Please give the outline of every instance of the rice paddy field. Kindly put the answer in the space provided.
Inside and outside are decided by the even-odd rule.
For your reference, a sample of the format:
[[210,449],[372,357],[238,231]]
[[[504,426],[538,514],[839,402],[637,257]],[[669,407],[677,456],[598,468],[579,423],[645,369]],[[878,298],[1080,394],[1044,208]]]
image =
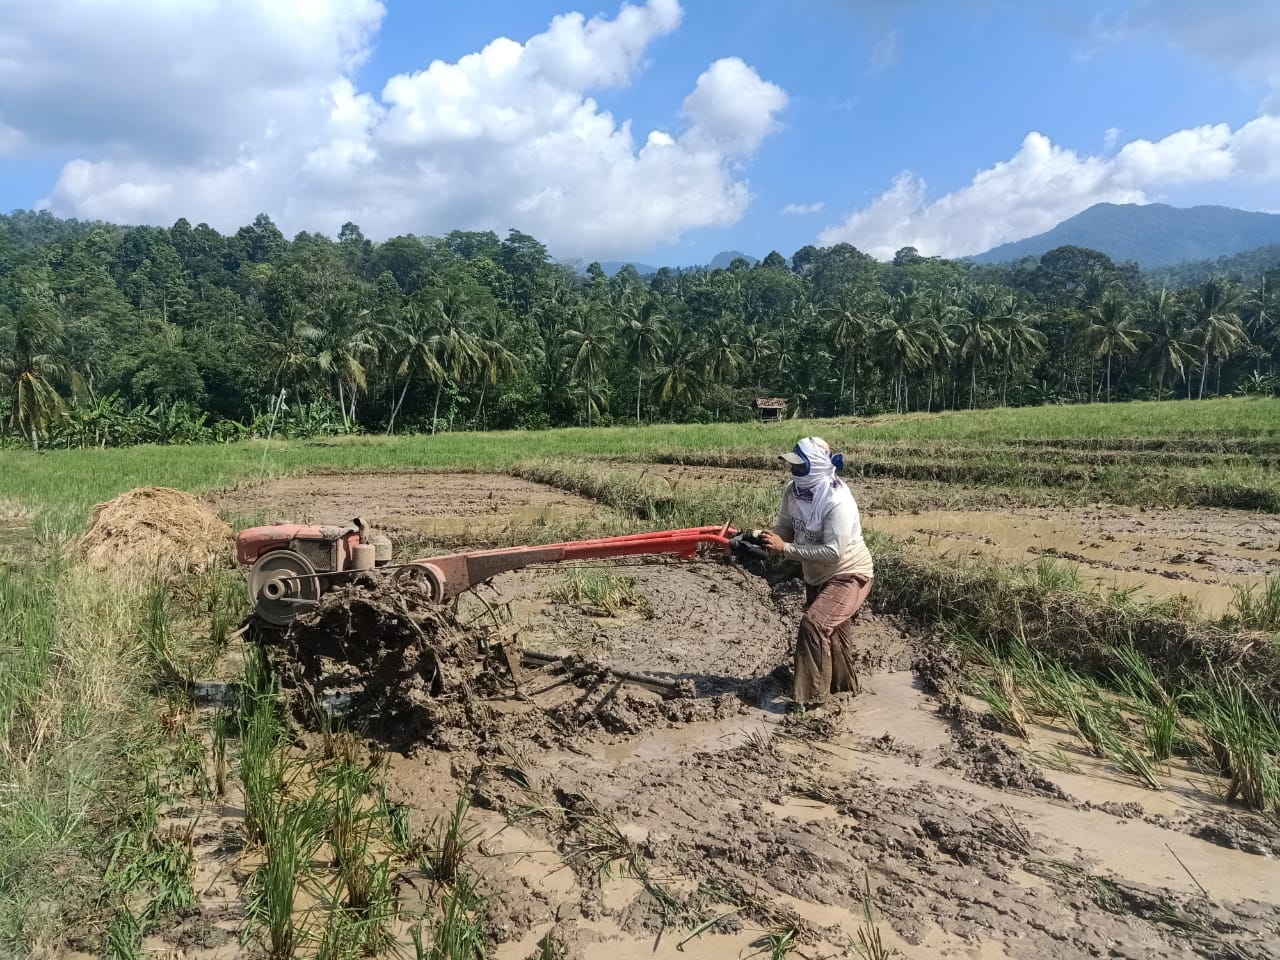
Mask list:
[[[1274,957],[1280,934],[1280,400],[1245,399],[1003,410],[851,420],[391,437],[0,455],[0,954],[18,956],[570,958],[625,957]],[[707,524],[769,525],[783,480],[775,456],[809,433],[843,451],[878,569],[870,603],[857,620],[861,691],[800,712],[787,699],[788,660],[803,593],[787,564],[752,570],[717,559],[598,562],[517,570],[438,608],[375,591],[333,595],[306,631],[268,642],[242,627],[249,604],[223,530],[279,520],[343,523],[358,515],[392,537],[400,557]],[[158,550],[106,553],[95,506],[139,487],[191,493],[212,557]],[[339,647],[347,657],[342,698],[301,702],[295,680],[330,668]],[[170,532],[158,511],[131,528],[161,542]],[[524,657],[507,675],[492,670],[497,644]]]

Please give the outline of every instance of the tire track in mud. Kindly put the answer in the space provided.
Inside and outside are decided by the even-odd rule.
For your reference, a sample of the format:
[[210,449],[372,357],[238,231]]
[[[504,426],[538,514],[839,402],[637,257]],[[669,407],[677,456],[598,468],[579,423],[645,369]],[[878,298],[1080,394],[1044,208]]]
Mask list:
[[[800,910],[832,946],[851,933],[861,912],[864,884],[869,877],[876,909],[906,943],[919,948],[938,932],[968,944],[1001,943],[1008,956],[1025,958],[1263,956],[1256,946],[1280,939],[1280,913],[1273,902],[1232,895],[1209,901],[1186,881],[1160,886],[1142,878],[1154,860],[1176,871],[1168,856],[1137,855],[1122,873],[1115,857],[1100,867],[1096,850],[1080,849],[1059,834],[1093,827],[1111,844],[1136,831],[1138,845],[1165,834],[1156,827],[1120,821],[1101,812],[1078,812],[1043,799],[1007,798],[999,791],[965,788],[915,778],[903,762],[841,764],[803,742],[776,740],[768,750],[755,743],[724,750],[602,767],[594,764],[552,764],[545,774],[557,792],[596,797],[653,856],[662,873],[753,893],[754,898]],[[1185,847],[1205,845],[1180,837],[1184,859],[1197,863]],[[842,912],[848,919],[840,932],[826,925]],[[1203,879],[1213,889],[1222,879],[1206,872]],[[1234,854],[1243,865],[1252,858]]]

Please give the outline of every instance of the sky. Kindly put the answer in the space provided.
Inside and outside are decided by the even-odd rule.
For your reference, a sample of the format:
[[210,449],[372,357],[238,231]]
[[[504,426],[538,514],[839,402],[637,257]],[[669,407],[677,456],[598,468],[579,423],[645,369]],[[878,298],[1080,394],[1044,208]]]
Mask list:
[[884,260],[908,244],[926,255],[963,256],[1043,231],[1098,202],[1210,203],[1280,212],[1280,0],[609,0],[0,0],[0,209],[41,208],[62,216],[168,226],[181,216],[230,232],[264,211],[290,236],[303,229],[333,235],[350,220],[376,241],[399,234],[442,235],[453,229],[521,230],[543,240],[556,258],[693,265],[731,248],[756,255],[846,241]]

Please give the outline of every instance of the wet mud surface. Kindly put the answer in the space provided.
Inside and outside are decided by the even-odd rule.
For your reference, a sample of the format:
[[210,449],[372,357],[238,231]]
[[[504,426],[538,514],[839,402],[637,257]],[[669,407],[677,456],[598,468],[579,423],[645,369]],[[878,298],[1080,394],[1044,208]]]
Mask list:
[[[1216,802],[1212,783],[1199,790],[1144,791],[1101,763],[1069,777],[1036,766],[1026,745],[1005,737],[972,705],[943,702],[932,682],[953,668],[926,633],[888,618],[868,617],[857,628],[866,668],[861,691],[803,715],[788,712],[786,664],[797,605],[795,588],[742,579],[713,566],[670,563],[625,569],[651,604],[651,616],[599,617],[546,599],[556,571],[536,570],[500,578],[488,606],[513,611],[504,634],[551,652],[574,651],[570,664],[524,671],[519,692],[499,684],[476,695],[465,728],[479,736],[441,737],[392,758],[387,791],[424,825],[449,808],[467,783],[475,787],[471,818],[480,835],[473,863],[483,878],[495,957],[524,960],[549,933],[565,957],[747,956],[769,932],[792,930],[803,957],[842,957],[865,923],[868,890],[882,942],[912,957],[1267,957],[1280,939],[1280,873],[1274,824]],[[669,695],[618,679],[623,670],[689,682]],[[466,634],[489,609],[475,601],[460,607],[455,627]],[[606,874],[591,852],[604,834],[618,858]],[[1032,747],[1074,749],[1062,731],[1043,730]],[[693,942],[675,949],[695,928],[714,919]]]
[[[556,598],[571,568],[547,566],[504,575],[450,609],[431,605],[410,590],[386,591],[376,578],[331,595],[273,654],[287,689],[337,699],[379,750],[388,750],[387,800],[408,806],[414,831],[429,831],[465,791],[473,791],[468,821],[478,837],[468,861],[481,878],[492,957],[528,960],[548,935],[565,960],[695,956],[733,960],[771,950],[766,937],[790,934],[796,957],[845,957],[861,935],[912,958],[1273,957],[1280,936],[1280,830],[1273,821],[1220,802],[1221,783],[1198,771],[1170,770],[1160,792],[1141,787],[1063,730],[1040,726],[1026,743],[1002,734],[980,704],[946,695],[961,665],[929,631],[894,617],[858,615],[862,689],[805,714],[792,713],[787,693],[792,639],[803,593],[796,582],[771,583],[719,562],[608,564],[604,571],[628,579],[635,601],[613,614]],[[245,923],[213,899],[180,928],[189,957],[230,956],[224,933]],[[1051,751],[1071,757],[1075,773],[1045,768],[1035,758]],[[494,645],[546,655],[510,668]]]
[[358,516],[387,533],[403,532],[420,536],[454,536],[474,531],[486,537],[509,527],[528,527],[552,521],[586,517],[602,509],[592,501],[547,486],[500,474],[408,472],[400,473],[317,473],[273,480],[222,493],[212,500],[220,514],[256,523],[287,522],[345,523]]
[[1011,509],[999,511],[942,511],[889,515],[871,513],[865,521],[871,529],[889,533],[915,546],[945,556],[992,556],[1023,563],[1049,558],[1078,567],[1082,583],[1106,589],[1135,587],[1153,598],[1189,597],[1211,616],[1226,613],[1237,587],[1261,583],[1266,577],[1280,573],[1280,516],[1216,509],[1141,510],[1112,507],[1093,508]]

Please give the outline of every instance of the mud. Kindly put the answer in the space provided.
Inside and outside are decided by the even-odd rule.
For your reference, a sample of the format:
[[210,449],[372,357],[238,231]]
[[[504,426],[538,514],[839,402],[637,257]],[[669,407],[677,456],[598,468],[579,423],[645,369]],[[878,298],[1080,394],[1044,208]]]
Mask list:
[[639,606],[605,617],[590,609],[546,600],[548,595],[576,571],[563,565],[522,571],[498,577],[491,586],[462,601],[460,617],[478,624],[485,622],[490,609],[499,608],[523,648],[558,654],[578,653],[626,670],[638,670],[667,679],[691,681],[698,693],[724,692],[743,680],[766,674],[786,658],[796,624],[773,601],[768,583],[736,567],[715,561],[613,563],[577,566],[576,570],[629,578]]
[[314,726],[327,709],[357,719],[363,734],[406,753],[420,744],[453,745],[485,736],[490,713],[479,705],[483,693],[493,693],[499,681],[496,665],[478,655],[480,637],[460,628],[448,608],[432,603],[424,587],[411,583],[394,583],[388,573],[367,574],[325,594],[316,608],[301,615],[283,634],[264,634],[261,638],[296,720]]
[[[338,712],[366,736],[398,752],[412,754],[425,747],[458,750],[517,736],[561,745],[581,738],[631,736],[656,726],[712,721],[740,713],[746,703],[777,695],[767,675],[786,655],[790,628],[769,602],[767,585],[725,565],[657,563],[633,568],[646,587],[646,599],[659,614],[601,625],[584,638],[582,625],[609,619],[543,606],[554,633],[538,634],[536,613],[523,624],[492,619],[493,602],[469,596],[456,608],[433,603],[421,588],[376,571],[325,594],[317,608],[299,617],[287,631],[260,635],[297,721],[312,727],[324,711]],[[502,644],[518,662],[524,649],[551,653],[546,664],[510,663],[497,644]],[[525,571],[511,587],[546,586],[545,571]],[[694,602],[706,592],[720,595],[717,602]]]
[[601,510],[592,501],[539,484],[504,475],[456,473],[408,472],[400,473],[317,473],[273,480],[228,491],[213,500],[217,511],[242,523],[296,522],[347,523],[356,515],[388,533],[402,532],[418,537],[456,537],[467,533],[484,542],[506,529],[534,527],[556,521],[589,516]]
[[1186,596],[1210,616],[1226,614],[1237,588],[1261,583],[1266,577],[1280,573],[1280,519],[1273,515],[1217,509],[1143,510],[1107,507],[1103,508],[1011,509],[999,511],[924,511],[917,514],[887,515],[869,512],[864,521],[870,529],[891,534],[918,548],[948,557],[991,556],[1014,562],[1031,562],[1047,557],[1077,565],[1083,583],[1103,589],[1136,589],[1155,600]]
[[[469,821],[478,838],[469,863],[481,879],[492,957],[527,960],[550,935],[558,957],[584,960],[695,956],[731,960],[771,951],[765,935],[792,932],[796,957],[843,958],[862,933],[915,960],[946,958],[1237,957],[1272,957],[1280,935],[1280,847],[1268,823],[1217,801],[1214,778],[1173,770],[1159,792],[1139,788],[1101,760],[1088,765],[1062,729],[1036,729],[1029,745],[1002,735],[978,705],[953,695],[962,665],[927,631],[897,618],[859,615],[863,689],[802,715],[787,712],[787,665],[801,594],[797,583],[769,584],[723,564],[662,562],[620,566],[644,604],[611,617],[548,599],[567,570],[547,567],[505,575],[452,610],[429,606],[409,588],[390,595],[373,580],[331,595],[276,653],[294,688],[358,699],[358,716],[374,718],[375,739],[400,751],[388,757],[387,798],[408,805],[418,835],[452,808],[461,790],[474,789]],[[230,954],[220,930],[236,928],[223,902],[212,899],[172,932],[201,960]],[[478,653],[481,638],[568,657],[539,668],[521,667],[517,690],[499,658]],[[1079,772],[1070,776],[1036,766],[1031,753],[1049,747],[1071,753]],[[674,697],[619,678],[622,671],[677,683]],[[603,870],[598,849],[602,835],[611,843]],[[216,837],[201,836],[198,850],[215,850]],[[237,853],[209,854],[223,865]]]

